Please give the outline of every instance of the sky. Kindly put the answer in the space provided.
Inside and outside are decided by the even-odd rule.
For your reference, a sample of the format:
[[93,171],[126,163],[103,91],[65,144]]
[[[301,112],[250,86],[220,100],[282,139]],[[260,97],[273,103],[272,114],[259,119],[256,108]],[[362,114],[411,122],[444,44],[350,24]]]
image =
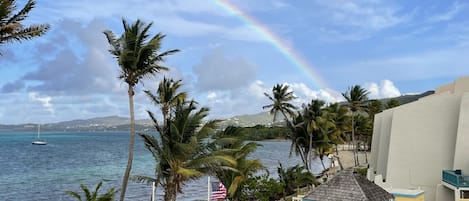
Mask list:
[[[100,0],[55,1],[49,0],[37,0],[37,5],[30,13],[24,25],[46,23],[51,24],[51,29],[45,36],[20,43],[12,43],[0,45],[0,124],[45,123],[117,115],[125,117],[129,116],[127,86],[123,81],[118,79],[119,68],[115,59],[108,51],[109,45],[102,31],[110,30],[119,35],[123,32],[122,18],[133,23],[137,18],[152,24],[151,34],[162,33],[166,35],[161,50],[180,49],[179,53],[167,57],[164,63],[170,70],[150,79],[146,79],[136,88],[135,109],[137,119],[147,119],[147,111],[158,112],[157,107],[152,104],[142,90],[155,91],[158,83],[164,77],[182,80],[182,89],[202,106],[210,108],[210,118],[227,118],[235,115],[263,113],[262,106],[270,103],[263,92],[269,93],[276,83],[289,85],[297,98],[293,103],[299,106],[314,99],[321,99],[330,102],[344,101],[341,94],[353,85],[360,85],[371,92],[369,98],[385,98],[425,92],[469,74],[469,1],[413,0],[179,0]],[[22,7],[26,1],[20,0],[17,7]]]

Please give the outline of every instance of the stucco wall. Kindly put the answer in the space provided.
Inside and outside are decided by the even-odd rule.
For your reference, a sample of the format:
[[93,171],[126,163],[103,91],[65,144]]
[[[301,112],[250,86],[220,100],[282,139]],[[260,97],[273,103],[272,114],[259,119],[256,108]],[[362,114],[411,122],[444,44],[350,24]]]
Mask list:
[[454,163],[452,169],[461,169],[464,174],[469,174],[469,148],[468,144],[469,140],[469,93],[463,93],[460,103],[460,109],[458,127],[458,133],[455,144],[456,143],[454,155]]
[[371,153],[369,163],[372,175],[370,175],[369,179],[375,178],[374,177],[375,173],[377,170],[378,158],[379,152],[383,149],[380,149],[379,144],[381,135],[380,134],[381,127],[382,123],[382,119],[383,113],[380,113],[375,115],[374,119],[372,139],[371,148]]
[[382,175],[384,181],[386,178],[388,166],[388,158],[390,141],[391,127],[392,125],[393,109],[382,112],[381,117],[381,128],[379,132],[380,136],[379,145],[379,150],[377,158],[377,162],[376,173]]
[[419,187],[425,190],[425,196],[427,201],[435,201],[435,195],[436,185],[441,182],[441,171],[444,169],[451,169],[453,166],[453,159],[459,115],[460,96],[448,93],[444,93],[437,96],[427,97],[418,101],[395,108],[390,111],[384,111],[382,114],[378,115],[381,119],[380,130],[375,132],[380,134],[380,140],[377,157],[377,174],[383,174],[383,177],[386,181],[386,185],[399,188],[415,188]]

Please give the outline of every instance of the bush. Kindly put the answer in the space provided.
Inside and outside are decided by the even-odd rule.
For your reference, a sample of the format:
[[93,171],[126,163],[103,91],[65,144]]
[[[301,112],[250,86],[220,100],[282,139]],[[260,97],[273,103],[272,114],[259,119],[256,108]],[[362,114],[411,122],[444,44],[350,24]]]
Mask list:
[[281,198],[283,194],[284,187],[282,183],[274,179],[269,178],[267,174],[263,174],[265,175],[258,176],[251,178],[249,178],[244,187],[241,195],[239,200],[254,201],[264,201],[277,200]]
[[367,172],[368,168],[355,168],[354,171],[361,175],[366,177],[367,176]]

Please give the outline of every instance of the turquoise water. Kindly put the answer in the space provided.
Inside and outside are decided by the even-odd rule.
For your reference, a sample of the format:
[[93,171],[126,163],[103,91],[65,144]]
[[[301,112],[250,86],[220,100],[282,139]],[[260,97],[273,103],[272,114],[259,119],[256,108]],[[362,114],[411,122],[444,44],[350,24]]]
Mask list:
[[[92,190],[100,180],[104,180],[103,191],[113,186],[117,187],[121,186],[121,179],[126,166],[129,134],[126,132],[70,133],[56,132],[42,133],[41,137],[49,142],[47,146],[31,145],[36,136],[36,132],[0,132],[0,200],[5,201],[15,200],[30,201],[44,201],[48,200],[59,201],[75,200],[63,192],[70,190],[80,192],[79,184],[85,184]],[[300,159],[296,157],[289,157],[290,142],[259,142],[262,146],[253,154],[253,158],[260,158],[262,162],[269,170],[272,176],[276,177],[276,169],[279,160],[288,166],[300,163]],[[152,175],[155,164],[150,154],[145,149],[142,141],[137,135],[132,175]],[[188,183],[184,188],[185,193],[178,197],[178,200],[201,200],[206,199],[206,178]],[[151,187],[145,184],[129,182],[127,193],[128,200],[150,200]],[[157,200],[161,199],[162,192],[157,191]],[[321,164],[317,162],[314,169],[320,170]]]

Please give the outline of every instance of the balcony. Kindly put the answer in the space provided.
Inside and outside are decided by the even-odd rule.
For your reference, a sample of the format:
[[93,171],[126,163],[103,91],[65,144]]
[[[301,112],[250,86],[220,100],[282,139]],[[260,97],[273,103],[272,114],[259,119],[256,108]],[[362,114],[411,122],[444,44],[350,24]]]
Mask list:
[[469,175],[463,175],[461,171],[462,170],[443,170],[442,173],[442,180],[447,183],[452,185],[458,188],[462,187],[466,187],[469,188]]

